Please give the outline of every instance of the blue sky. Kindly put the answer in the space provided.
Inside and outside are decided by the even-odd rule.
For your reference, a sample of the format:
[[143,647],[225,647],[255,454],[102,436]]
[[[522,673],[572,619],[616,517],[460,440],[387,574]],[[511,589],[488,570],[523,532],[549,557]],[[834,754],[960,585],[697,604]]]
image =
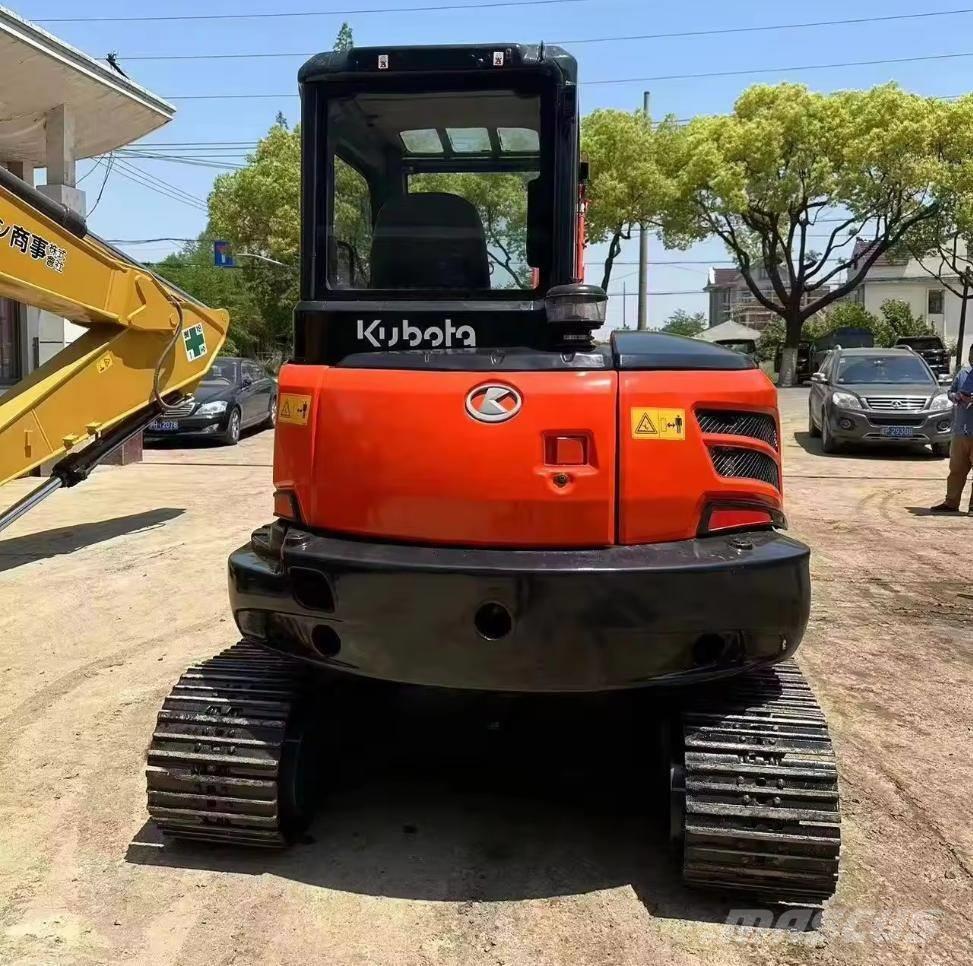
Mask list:
[[[509,41],[563,43],[579,60],[583,113],[598,107],[637,108],[644,88],[651,88],[653,116],[726,112],[741,91],[754,82],[799,81],[819,90],[864,87],[891,80],[926,95],[957,95],[973,88],[973,13],[913,20],[711,36],[587,43],[572,40],[640,34],[793,23],[961,9],[961,0],[937,0],[932,7],[917,0],[866,0],[850,6],[846,0],[820,0],[811,6],[758,1],[654,3],[647,0],[585,0],[533,7],[203,21],[56,23],[51,18],[219,14],[429,4],[446,0],[182,0],[145,6],[119,0],[34,0],[16,5],[16,11],[97,58],[115,50],[130,77],[173,102],[179,108],[175,119],[145,142],[256,141],[281,111],[292,121],[297,120],[296,73],[305,56],[331,46],[343,18],[350,22],[358,45]],[[205,214],[197,208],[174,201],[113,174],[90,221],[95,232],[106,238],[193,237],[203,229]],[[650,264],[650,293],[691,291],[698,294],[650,295],[650,324],[659,325],[675,309],[704,310],[706,266]],[[967,53],[972,56],[948,60],[813,70],[795,69],[731,77],[597,83],[624,78]],[[217,170],[141,159],[137,166],[203,200]],[[667,252],[653,239],[650,260],[726,259],[722,246],[711,242],[684,253]],[[294,53],[288,57],[238,60],[137,60],[143,56],[254,53]],[[635,315],[636,265],[619,265],[610,288],[614,292],[628,286],[628,321]],[[127,249],[144,260],[161,259],[173,246],[131,246]],[[98,167],[83,182],[90,208],[100,187],[104,169]],[[237,100],[183,100],[180,96],[224,93],[255,95]],[[622,321],[622,298],[611,298],[609,321]],[[635,262],[638,243],[631,243],[618,260]],[[591,281],[600,279],[599,265],[592,264]]]

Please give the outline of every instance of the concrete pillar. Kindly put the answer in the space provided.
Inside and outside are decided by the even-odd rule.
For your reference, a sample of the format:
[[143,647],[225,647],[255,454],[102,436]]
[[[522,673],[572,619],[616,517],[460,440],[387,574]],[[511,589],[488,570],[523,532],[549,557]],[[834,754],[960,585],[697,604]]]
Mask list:
[[5,165],[11,173],[33,187],[34,185],[34,166],[32,162],[16,161],[11,161]]
[[73,114],[62,104],[48,112],[46,119],[46,154],[48,183],[68,186],[72,188],[76,186],[75,134]]
[[[75,132],[73,115],[63,104],[48,112],[45,127],[47,184],[37,187],[41,193],[83,216],[87,213],[85,193],[76,187]],[[36,322],[28,311],[27,326],[32,344],[36,346],[34,362],[41,364],[79,336],[84,329],[47,312],[36,312]]]

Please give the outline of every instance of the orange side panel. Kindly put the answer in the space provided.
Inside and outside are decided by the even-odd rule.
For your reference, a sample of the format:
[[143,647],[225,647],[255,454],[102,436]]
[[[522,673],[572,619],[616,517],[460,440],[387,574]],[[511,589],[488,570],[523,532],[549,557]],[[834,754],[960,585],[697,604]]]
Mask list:
[[[312,397],[306,426],[279,421],[275,455],[275,485],[295,491],[304,523],[312,527],[343,534],[426,543],[514,547],[582,547],[611,545],[615,536],[616,372],[557,372],[491,373],[378,370],[291,365],[280,370],[281,407],[290,395]],[[512,386],[524,401],[518,415],[502,423],[480,423],[466,412],[467,394],[483,384]],[[558,451],[557,436],[584,436],[587,464],[559,466],[547,463]]]
[[[775,388],[761,371],[756,370],[727,372],[619,372],[619,543],[638,544],[696,537],[705,505],[716,498],[760,500],[775,508],[782,509],[782,493],[774,486],[752,479],[724,479],[716,473],[708,451],[708,444],[726,444],[761,451],[779,462],[779,451],[757,440],[703,435],[694,413],[707,409],[763,412],[773,417],[779,423]],[[663,433],[633,435],[631,410],[664,409],[684,412],[684,439],[662,438]]]

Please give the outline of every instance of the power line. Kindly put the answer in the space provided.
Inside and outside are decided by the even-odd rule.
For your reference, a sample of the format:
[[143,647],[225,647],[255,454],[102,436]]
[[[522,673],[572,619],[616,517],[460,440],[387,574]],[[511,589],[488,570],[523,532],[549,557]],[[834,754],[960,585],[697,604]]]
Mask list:
[[658,82],[672,80],[701,79],[747,75],[752,74],[831,69],[866,66],[889,65],[919,62],[940,61],[973,57],[973,52],[956,53],[870,60],[841,62],[822,64],[791,65],[776,67],[764,67],[685,74],[677,74],[597,80],[584,82],[590,85],[605,85],[638,82]]
[[403,7],[388,7],[303,11],[221,14],[167,15],[120,17],[88,17],[34,18],[33,22],[43,24],[109,22],[156,22],[179,21],[210,21],[333,16],[357,16],[369,14],[379,14],[501,8],[584,3],[590,0],[486,0],[486,2],[460,3]]
[[118,151],[119,157],[164,161],[221,170],[242,170],[244,166],[239,164],[234,164],[212,159],[170,155],[146,152],[124,151]]
[[188,192],[178,186],[164,180],[141,168],[129,161],[124,161],[119,159],[118,162],[124,170],[149,180],[161,188],[180,195],[188,201],[207,209],[206,200]]
[[153,183],[125,170],[119,165],[114,169],[115,173],[130,181],[134,182],[167,198],[181,203],[200,211],[206,212],[209,209],[205,205],[201,204],[175,193],[167,191]]
[[116,160],[114,153],[108,155],[105,173],[102,183],[98,192],[97,197],[91,209],[87,212],[86,217],[94,213],[101,201]]
[[[722,71],[589,80],[579,85],[584,86],[655,82],[678,80],[703,79],[769,73],[833,69],[853,67],[953,60],[973,57],[973,52],[956,53],[821,64],[813,64],[772,67],[759,67]],[[253,93],[185,95],[165,95],[168,100],[282,99],[299,97],[298,91],[284,93]],[[939,98],[949,100],[963,95]]]
[[136,239],[105,239],[108,243],[120,245],[139,245],[173,242],[187,243],[200,241],[199,237],[195,238],[159,237],[160,238]]
[[[550,43],[575,46],[601,43],[703,37],[736,34],[793,30],[834,26],[841,26],[965,15],[973,13],[973,7],[953,10],[937,11],[784,24],[761,25],[617,36],[555,40]],[[292,58],[304,58],[312,56],[314,52],[257,52],[253,53],[238,53],[151,55],[120,55],[119,60],[129,61],[198,60]]]
[[[647,296],[664,296],[687,295],[705,295],[705,289],[693,289],[691,290],[655,291],[649,291]],[[605,294],[612,296],[623,296],[630,297],[639,295],[637,291],[628,292],[614,291],[610,291]]]

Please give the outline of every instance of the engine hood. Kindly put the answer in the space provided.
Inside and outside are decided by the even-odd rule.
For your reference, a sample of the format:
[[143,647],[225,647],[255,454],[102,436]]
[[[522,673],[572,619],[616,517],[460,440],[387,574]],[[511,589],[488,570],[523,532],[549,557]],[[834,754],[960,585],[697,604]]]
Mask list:
[[235,387],[221,383],[211,383],[203,382],[198,386],[193,395],[197,403],[201,403],[221,400],[232,401],[235,391]]

